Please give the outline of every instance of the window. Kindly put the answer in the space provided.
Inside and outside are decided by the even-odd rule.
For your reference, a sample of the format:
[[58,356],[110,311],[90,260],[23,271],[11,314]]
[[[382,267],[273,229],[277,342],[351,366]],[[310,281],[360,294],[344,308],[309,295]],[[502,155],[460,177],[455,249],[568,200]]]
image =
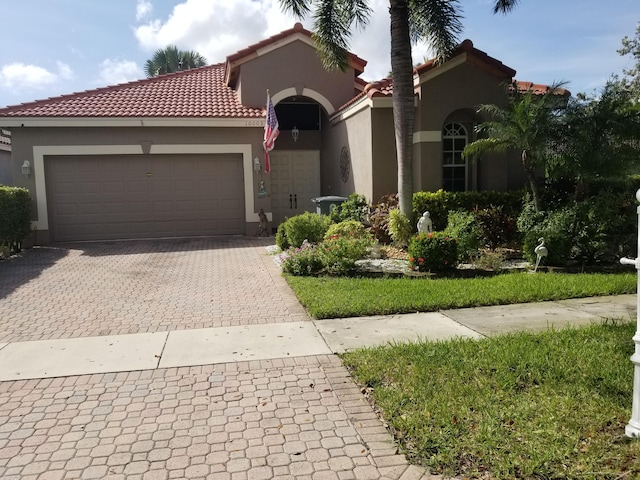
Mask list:
[[462,153],[467,143],[467,132],[464,126],[459,123],[452,122],[445,124],[443,130],[443,189],[447,191],[467,191],[467,161],[462,158]]

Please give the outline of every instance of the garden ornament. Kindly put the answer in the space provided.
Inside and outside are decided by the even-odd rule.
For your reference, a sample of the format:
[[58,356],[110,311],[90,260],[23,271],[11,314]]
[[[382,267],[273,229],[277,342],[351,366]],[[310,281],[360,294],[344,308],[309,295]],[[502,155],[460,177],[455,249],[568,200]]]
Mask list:
[[534,250],[534,252],[537,256],[534,272],[536,272],[540,262],[542,258],[547,256],[548,254],[548,250],[546,246],[544,244],[544,239],[545,238],[541,237],[538,240],[539,244]]
[[432,221],[430,217],[430,213],[426,210],[418,222],[417,227],[419,233],[432,233],[433,229]]

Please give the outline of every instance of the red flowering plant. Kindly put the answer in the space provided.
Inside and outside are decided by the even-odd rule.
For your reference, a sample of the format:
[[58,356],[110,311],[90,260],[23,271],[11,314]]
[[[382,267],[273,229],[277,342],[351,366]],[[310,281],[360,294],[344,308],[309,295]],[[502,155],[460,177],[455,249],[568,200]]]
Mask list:
[[421,233],[413,237],[410,242],[408,247],[409,265],[411,269],[422,272],[431,271],[440,271],[455,268],[457,263],[457,240],[443,232],[433,232],[429,233]]

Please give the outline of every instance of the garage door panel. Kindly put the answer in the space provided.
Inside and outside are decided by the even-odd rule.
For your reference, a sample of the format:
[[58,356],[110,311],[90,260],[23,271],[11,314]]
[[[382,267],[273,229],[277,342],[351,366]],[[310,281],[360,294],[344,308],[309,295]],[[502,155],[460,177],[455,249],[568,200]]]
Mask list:
[[242,161],[241,155],[203,155],[181,156],[173,155],[144,157],[140,156],[46,157],[45,162],[50,230],[54,241],[93,240],[124,238],[146,238],[193,235],[235,234],[244,233],[244,193]]

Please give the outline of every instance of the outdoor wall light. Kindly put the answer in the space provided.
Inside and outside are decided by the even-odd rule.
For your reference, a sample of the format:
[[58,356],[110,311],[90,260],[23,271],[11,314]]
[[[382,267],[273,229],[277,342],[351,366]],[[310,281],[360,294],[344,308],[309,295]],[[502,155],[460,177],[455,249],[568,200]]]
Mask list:
[[29,176],[31,172],[31,168],[30,163],[28,160],[24,160],[24,161],[21,167],[22,174],[26,177],[28,177]]
[[294,126],[291,132],[294,142],[296,142],[298,138],[299,134],[299,129],[295,126]]
[[261,171],[261,164],[259,159],[257,158],[259,157],[255,157],[253,163],[254,170],[257,174],[258,173]]

